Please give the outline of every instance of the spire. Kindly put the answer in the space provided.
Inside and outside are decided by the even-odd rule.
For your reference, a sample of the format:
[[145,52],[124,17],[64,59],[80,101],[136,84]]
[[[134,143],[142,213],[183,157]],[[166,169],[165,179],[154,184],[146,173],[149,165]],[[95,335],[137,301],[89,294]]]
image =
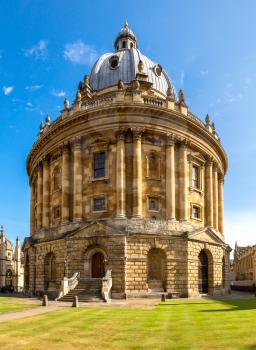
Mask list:
[[126,19],[124,26],[124,28],[128,28],[128,21]]
[[0,232],[0,238],[1,242],[4,242],[5,240],[5,232],[4,225],[1,225]]

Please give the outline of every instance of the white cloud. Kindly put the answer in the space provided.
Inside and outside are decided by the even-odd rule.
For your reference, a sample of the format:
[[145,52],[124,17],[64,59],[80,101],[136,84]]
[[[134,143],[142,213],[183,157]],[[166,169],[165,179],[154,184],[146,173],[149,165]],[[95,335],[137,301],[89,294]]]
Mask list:
[[226,98],[226,102],[231,103],[237,102],[238,101],[242,99],[243,97],[244,96],[240,93],[233,95],[228,95]]
[[79,40],[78,41],[71,43],[67,43],[65,46],[63,54],[64,58],[69,61],[75,64],[79,64],[90,65],[96,60],[98,56],[98,52],[96,51],[94,47],[86,44],[83,41]]
[[256,207],[255,210],[245,211],[247,210],[235,211],[225,211],[225,240],[233,249],[236,241],[239,246],[251,245],[256,244],[256,219],[255,221],[256,213]]
[[42,85],[33,85],[29,86],[26,86],[25,89],[26,90],[30,92],[33,92],[38,90],[42,88],[44,86]]
[[2,89],[2,90],[4,94],[4,95],[8,95],[11,94],[14,88],[13,86],[9,86],[9,87],[4,86]]
[[52,95],[58,97],[62,97],[66,96],[66,93],[62,90],[57,90],[53,89],[52,91]]
[[24,49],[23,51],[25,56],[33,56],[37,59],[45,59],[47,55],[47,47],[48,43],[47,41],[42,39],[35,45],[28,49]]
[[27,102],[26,105],[27,107],[31,107],[32,109],[33,106],[31,102]]

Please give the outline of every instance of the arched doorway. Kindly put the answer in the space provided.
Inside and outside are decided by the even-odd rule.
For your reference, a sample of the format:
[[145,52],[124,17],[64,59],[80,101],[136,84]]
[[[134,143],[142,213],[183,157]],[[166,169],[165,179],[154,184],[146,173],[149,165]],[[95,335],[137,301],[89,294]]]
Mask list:
[[156,248],[152,248],[148,253],[148,271],[147,275],[148,285],[149,289],[162,291],[165,289],[166,267],[166,258],[165,253],[162,249]]
[[44,271],[45,269],[45,288],[47,289],[50,287],[55,287],[56,281],[56,258],[54,254],[52,253],[48,253],[45,258]]
[[206,252],[202,250],[199,255],[198,258],[198,289],[200,293],[208,293],[209,288],[208,285],[209,285],[208,278],[208,258]]
[[104,256],[101,252],[97,252],[92,255],[91,266],[92,269],[91,274],[92,278],[101,278],[105,276],[105,260]]

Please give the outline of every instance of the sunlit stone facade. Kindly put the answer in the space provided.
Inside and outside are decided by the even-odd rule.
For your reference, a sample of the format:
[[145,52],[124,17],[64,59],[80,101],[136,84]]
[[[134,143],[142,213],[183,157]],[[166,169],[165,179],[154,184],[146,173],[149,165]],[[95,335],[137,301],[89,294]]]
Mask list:
[[31,292],[59,291],[64,275],[69,277],[80,271],[80,278],[102,278],[107,271],[112,270],[112,284],[111,294],[114,299],[148,294],[157,291],[165,291],[174,295],[196,295],[200,293],[222,293],[228,290],[229,247],[224,242],[223,184],[227,166],[227,158],[213,124],[207,115],[205,123],[189,111],[183,91],[176,94],[174,86],[161,65],[155,63],[139,52],[135,35],[126,22],[115,42],[115,52],[103,55],[94,65],[90,74],[80,84],[72,106],[65,100],[62,112],[52,123],[47,115],[45,124],[41,124],[38,139],[34,144],[27,158],[27,168],[31,190],[31,224],[30,237],[25,240],[24,247],[26,272],[25,279],[25,288]]

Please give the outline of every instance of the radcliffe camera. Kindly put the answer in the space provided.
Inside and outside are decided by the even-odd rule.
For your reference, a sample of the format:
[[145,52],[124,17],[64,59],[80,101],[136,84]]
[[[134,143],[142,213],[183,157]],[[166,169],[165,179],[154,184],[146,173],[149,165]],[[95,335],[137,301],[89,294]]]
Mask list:
[[[204,3],[196,5],[161,1],[161,17],[154,2],[108,5],[100,0],[86,4],[79,0],[72,3],[19,1],[15,4],[1,4],[1,25],[6,27],[0,44],[1,108],[1,171],[0,288],[1,345],[10,349],[124,349],[256,349],[256,339],[254,334],[256,299],[256,249],[253,199],[256,191],[253,180],[254,163],[250,160],[255,147],[246,143],[256,128],[254,120],[250,120],[252,93],[255,79],[254,49],[246,32],[256,33],[255,21],[251,18],[256,8],[251,1],[249,12],[240,1],[230,7],[225,3],[220,14],[217,4]],[[12,29],[5,13],[13,18]],[[238,45],[237,31],[244,38]],[[247,115],[248,123],[242,122],[241,115]],[[217,25],[213,33],[212,22]]]

